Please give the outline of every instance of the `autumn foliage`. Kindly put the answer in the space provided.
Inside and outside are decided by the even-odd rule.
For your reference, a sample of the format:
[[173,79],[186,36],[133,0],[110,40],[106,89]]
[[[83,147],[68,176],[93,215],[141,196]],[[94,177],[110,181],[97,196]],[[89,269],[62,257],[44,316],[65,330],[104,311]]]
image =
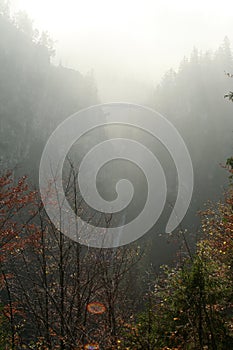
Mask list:
[[[199,239],[194,255],[187,251],[186,257],[176,266],[172,268],[166,266],[162,268],[162,273],[155,281],[154,288],[148,296],[147,307],[143,313],[135,316],[131,322],[126,324],[120,349],[130,348],[141,350],[146,349],[171,350],[180,349],[195,350],[199,349],[226,350],[233,348],[233,189],[231,183],[221,202],[215,203],[207,203],[205,209],[200,213],[202,222],[199,234]],[[229,173],[233,172],[231,168]]]
[[[90,250],[84,254],[80,246],[70,241],[55,229],[44,212],[36,192],[30,190],[25,176],[15,182],[10,172],[0,178],[1,191],[0,196],[1,294],[0,341],[3,349],[65,349],[81,349],[89,344],[101,344],[105,349],[138,350],[150,349],[154,350],[201,349],[221,350],[230,349],[233,343],[233,191],[231,183],[223,201],[216,203],[207,203],[205,209],[200,213],[202,220],[200,235],[195,254],[187,253],[177,266],[171,268],[164,266],[160,275],[150,279],[150,290],[145,296],[145,310],[141,313],[133,312],[132,308],[127,310],[127,276],[131,266],[137,261],[138,249],[125,249],[114,252]],[[102,306],[103,314],[92,315],[88,310],[93,303]],[[30,330],[35,334],[31,336],[23,336]],[[126,289],[121,287],[123,275]],[[29,325],[33,319],[34,326]]]
[[[0,262],[2,263],[6,261],[8,256],[16,254],[18,250],[23,248],[25,244],[33,240],[33,236],[29,236],[25,233],[30,227],[30,220],[31,216],[35,215],[35,199],[36,191],[29,191],[28,185],[26,182],[26,176],[19,179],[16,184],[14,183],[12,173],[9,172],[5,175],[0,177],[0,245],[1,253]],[[27,211],[25,212],[26,207]]]

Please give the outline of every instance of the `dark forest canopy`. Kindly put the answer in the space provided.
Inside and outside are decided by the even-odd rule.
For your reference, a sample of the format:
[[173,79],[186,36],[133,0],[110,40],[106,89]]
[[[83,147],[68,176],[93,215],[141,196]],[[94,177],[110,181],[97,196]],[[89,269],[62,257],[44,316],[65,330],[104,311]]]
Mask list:
[[20,13],[11,18],[7,17],[7,11],[1,11],[0,18],[0,118],[1,128],[0,142],[2,167],[11,168],[33,159],[40,154],[42,146],[49,135],[60,122],[79,109],[98,103],[97,91],[92,73],[85,76],[81,75],[78,71],[61,66],[54,66],[51,62],[51,56],[54,52],[53,43],[46,32],[40,34],[33,27],[32,23],[25,13]]
[[224,164],[226,160],[232,154],[232,132],[233,128],[232,109],[231,103],[223,98],[225,94],[232,89],[232,81],[226,73],[233,72],[233,58],[229,40],[226,36],[217,51],[213,52],[201,52],[195,48],[189,58],[184,58],[180,65],[178,71],[170,70],[165,74],[161,82],[155,89],[148,103],[171,121],[177,128],[183,137],[190,152],[194,167],[195,175],[195,187],[198,192],[199,200],[202,196],[204,201],[219,198],[221,193],[225,175],[221,168],[220,164]]

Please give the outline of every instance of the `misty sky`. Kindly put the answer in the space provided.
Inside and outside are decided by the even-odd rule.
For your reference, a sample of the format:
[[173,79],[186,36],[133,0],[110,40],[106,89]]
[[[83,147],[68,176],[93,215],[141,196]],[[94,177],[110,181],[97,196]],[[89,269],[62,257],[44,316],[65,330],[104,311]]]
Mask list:
[[194,46],[202,50],[216,49],[222,42],[226,34],[233,43],[233,2],[228,0],[223,2],[206,0],[185,1],[151,0],[82,0],[68,0],[64,1],[50,0],[11,0],[14,11],[25,10],[34,20],[35,26],[40,29],[47,30],[56,42],[56,62],[61,61],[63,65],[75,68],[85,74],[93,68],[102,101],[108,102],[121,99],[142,102],[149,92],[152,85],[171,67],[176,69],[184,56],[189,56]]

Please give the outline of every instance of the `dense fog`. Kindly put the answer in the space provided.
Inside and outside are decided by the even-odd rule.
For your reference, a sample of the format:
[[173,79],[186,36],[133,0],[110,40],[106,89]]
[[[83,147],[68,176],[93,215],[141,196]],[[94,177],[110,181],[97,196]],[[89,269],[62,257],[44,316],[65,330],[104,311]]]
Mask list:
[[[39,190],[39,167],[43,150],[54,130],[71,115],[86,108],[103,103],[125,102],[144,106],[157,112],[171,122],[183,138],[191,157],[194,174],[194,184],[192,200],[186,214],[174,232],[165,233],[166,225],[176,201],[179,185],[176,165],[166,146],[151,134],[130,124],[131,119],[124,118],[127,125],[111,124],[109,115],[100,107],[99,117],[105,125],[92,130],[85,134],[70,147],[63,167],[63,179],[69,204],[83,220],[104,227],[122,227],[137,217],[146,203],[148,186],[145,174],[137,165],[124,159],[116,159],[107,163],[97,172],[97,191],[107,202],[117,199],[116,184],[120,179],[128,179],[134,187],[134,194],[130,205],[116,213],[106,216],[82,202],[77,182],[80,163],[87,153],[100,142],[117,138],[131,139],[147,147],[158,159],[165,173],[167,185],[166,202],[160,218],[152,228],[131,246],[141,248],[144,253],[138,265],[132,261],[133,266],[123,283],[130,296],[135,297],[135,290],[140,294],[147,290],[145,271],[153,270],[156,274],[162,264],[172,264],[177,262],[177,254],[183,258],[187,247],[194,253],[201,231],[199,211],[204,210],[208,201],[218,202],[223,199],[229,180],[225,167],[227,160],[232,157],[233,107],[229,93],[232,89],[233,59],[232,43],[233,37],[232,19],[230,15],[231,3],[217,4],[210,1],[190,3],[183,1],[172,3],[168,1],[70,1],[64,2],[11,1],[11,5],[6,1],[0,0],[0,163],[2,176],[10,170],[15,183],[22,176],[26,175],[32,189]],[[80,255],[87,266],[94,263],[88,260],[89,246],[80,248]],[[118,258],[117,248],[104,256],[110,267],[114,260]],[[75,264],[76,248],[68,241],[69,248],[69,263]],[[35,333],[34,325],[26,325],[25,334]],[[116,151],[115,144],[110,142],[108,148],[109,153]],[[27,223],[29,214],[24,212],[20,218]],[[49,241],[49,251],[53,252],[53,237]],[[137,301],[137,310],[143,309],[142,300]],[[40,223],[41,217],[35,215],[33,224]],[[60,343],[59,349],[69,349],[73,348]],[[94,320],[88,323],[89,327],[96,327]],[[143,121],[143,111],[136,116]],[[65,322],[61,337],[65,336]],[[36,340],[31,336],[26,335],[26,339]],[[33,255],[32,260],[36,267],[36,259]],[[80,338],[85,344],[86,336]],[[50,347],[42,349],[53,349],[50,339]],[[147,349],[162,349],[154,346]],[[31,279],[28,286],[34,285]]]

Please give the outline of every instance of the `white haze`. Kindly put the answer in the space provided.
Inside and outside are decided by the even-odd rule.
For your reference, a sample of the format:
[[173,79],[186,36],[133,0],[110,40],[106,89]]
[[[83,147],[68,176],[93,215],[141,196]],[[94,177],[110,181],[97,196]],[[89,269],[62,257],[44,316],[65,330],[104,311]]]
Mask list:
[[50,0],[11,0],[13,11],[25,10],[34,21],[35,26],[41,30],[47,30],[56,42],[56,56],[53,62],[77,69],[84,74],[92,70],[96,79],[100,97],[103,102],[124,100],[141,103],[148,97],[152,86],[156,84],[169,67],[177,69],[184,56],[189,56],[194,46],[203,51],[210,50],[215,50],[222,42],[225,35],[233,42],[233,23],[232,19],[233,7],[233,2],[228,0],[224,2],[209,0],[184,1],[150,0],[81,0],[68,0],[64,1]]

